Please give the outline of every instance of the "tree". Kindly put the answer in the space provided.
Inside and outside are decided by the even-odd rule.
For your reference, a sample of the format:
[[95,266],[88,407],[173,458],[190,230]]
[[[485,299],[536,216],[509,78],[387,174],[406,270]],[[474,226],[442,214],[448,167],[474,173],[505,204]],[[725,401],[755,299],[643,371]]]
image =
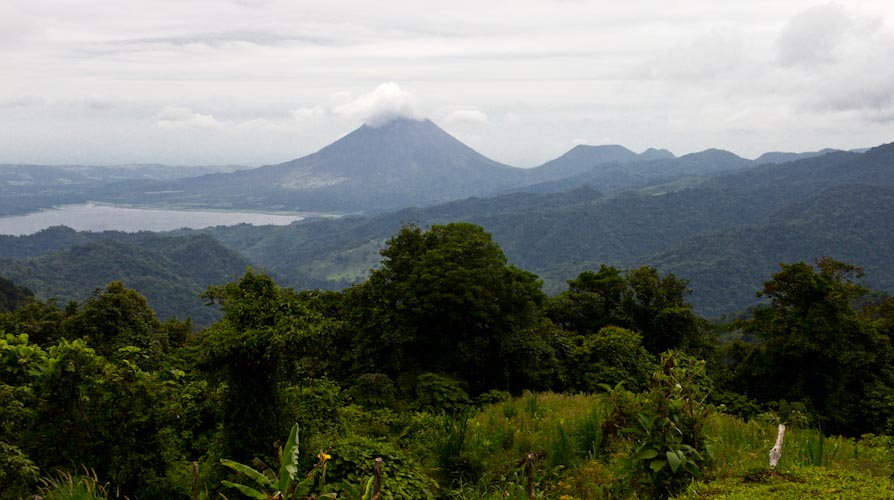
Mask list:
[[124,358],[112,362],[99,355],[81,339],[63,340],[48,349],[42,363],[32,368],[36,377],[33,383],[35,396],[32,419],[23,439],[28,456],[44,470],[65,469],[76,473],[82,465],[95,470],[98,475],[129,492],[136,491],[150,477],[163,477],[165,466],[161,430],[165,422],[162,402],[167,394],[164,385],[152,374],[141,370],[134,361]]
[[27,335],[18,335],[5,334],[0,328],[0,498],[18,498],[26,496],[29,488],[37,481],[39,469],[22,449],[22,435],[28,430],[32,415],[33,403],[36,397],[31,382],[31,370],[45,363],[46,353],[38,347],[29,343]]
[[536,276],[509,264],[501,249],[481,227],[466,222],[432,226],[428,232],[412,225],[403,227],[381,252],[383,259],[381,269],[374,271],[369,280],[347,291],[349,322],[356,331],[354,355],[356,373],[382,372],[397,380],[403,375],[412,378],[423,372],[435,372],[467,380],[473,393],[495,388],[516,388],[545,383],[543,369],[551,367],[552,352],[548,339],[551,330],[538,314],[538,307],[545,299]]
[[6,278],[0,277],[0,313],[13,311],[19,307],[27,303],[29,299],[33,299],[33,292],[27,288],[19,286]]
[[568,281],[568,290],[550,300],[546,307],[546,314],[555,324],[564,330],[578,334],[595,333],[605,326],[621,324],[621,302],[628,285],[619,269],[602,264],[597,272],[589,271],[581,272],[577,278]]
[[85,301],[80,311],[69,320],[64,328],[66,339],[85,338],[98,354],[107,357],[115,357],[121,348],[130,347],[140,348],[143,355],[140,359],[140,366],[144,368],[157,367],[167,347],[160,323],[145,297],[133,290],[125,287],[122,282],[116,281],[107,285],[106,289],[97,289]]
[[642,337],[642,344],[651,354],[658,354],[670,349],[681,349],[692,354],[701,354],[707,345],[704,322],[692,310],[692,306],[685,301],[689,290],[687,281],[672,274],[661,276],[655,268],[646,266],[622,272],[613,267],[602,265],[598,272],[586,271],[568,282],[570,289],[550,300],[547,306],[547,315],[561,328],[580,334],[592,334],[609,325],[625,328],[639,333]]
[[220,287],[211,287],[205,294],[206,298],[222,307],[225,317],[206,330],[197,338],[200,363],[224,389],[223,403],[221,411],[223,454],[238,461],[246,462],[257,456],[270,458],[271,445],[290,427],[282,401],[282,390],[290,375],[291,361],[299,360],[308,342],[314,341],[325,327],[321,315],[307,307],[293,290],[281,288],[267,275],[256,273],[249,269],[240,280]]
[[771,303],[757,309],[746,328],[762,340],[761,350],[751,359],[753,376],[747,385],[751,395],[763,400],[803,401],[824,417],[829,431],[850,434],[873,431],[867,424],[866,390],[872,386],[891,387],[890,373],[891,343],[887,335],[861,321],[852,304],[868,291],[859,281],[863,274],[861,268],[824,257],[814,266],[802,262],[780,266],[781,270],[765,283],[761,295],[769,298]]
[[620,383],[626,388],[633,391],[643,391],[648,385],[650,377],[655,367],[655,359],[641,346],[641,337],[638,333],[619,327],[607,326],[592,334],[576,336],[573,340],[574,344],[563,370],[566,389],[587,392],[597,392],[601,384],[613,387]]

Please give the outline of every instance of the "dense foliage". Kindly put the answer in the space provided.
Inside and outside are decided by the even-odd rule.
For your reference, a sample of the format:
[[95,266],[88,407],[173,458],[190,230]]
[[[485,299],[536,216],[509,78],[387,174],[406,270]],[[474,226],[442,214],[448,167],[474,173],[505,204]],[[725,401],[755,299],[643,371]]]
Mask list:
[[10,312],[25,304],[29,298],[33,297],[33,292],[26,288],[19,286],[7,279],[0,276],[0,313],[5,312]]
[[101,288],[111,281],[121,281],[147,297],[161,318],[190,317],[198,324],[207,325],[221,316],[216,309],[206,307],[197,296],[209,286],[222,284],[237,278],[246,268],[248,261],[206,235],[165,236],[147,232],[137,233],[109,232],[100,233],[78,232],[62,227],[54,227],[29,236],[0,236],[0,265],[0,273],[20,284],[25,284],[39,296],[64,301],[86,299],[93,290]]
[[[216,498],[227,484],[226,496],[370,498],[376,457],[382,458],[383,498],[524,498],[529,476],[539,498],[665,498],[684,491],[697,496],[717,477],[761,477],[770,482],[803,474],[801,466],[820,467],[853,459],[868,477],[890,475],[894,443],[885,435],[894,432],[894,300],[864,287],[859,268],[831,259],[782,265],[762,288],[768,302],[731,324],[713,327],[692,311],[688,281],[648,266],[623,270],[607,265],[580,274],[556,297],[546,297],[536,276],[509,263],[500,246],[479,225],[454,223],[429,227],[405,226],[383,246],[381,267],[366,280],[342,292],[297,291],[279,286],[269,275],[249,269],[237,280],[207,289],[203,299],[220,307],[223,318],[197,331],[189,321],[159,321],[145,297],[115,281],[64,307],[23,294],[0,319],[0,499],[18,499],[36,493],[51,499],[75,488],[88,498],[107,498],[114,490],[138,499]],[[791,426],[780,471],[766,470],[765,458],[779,421]],[[817,430],[851,437],[825,439]]]

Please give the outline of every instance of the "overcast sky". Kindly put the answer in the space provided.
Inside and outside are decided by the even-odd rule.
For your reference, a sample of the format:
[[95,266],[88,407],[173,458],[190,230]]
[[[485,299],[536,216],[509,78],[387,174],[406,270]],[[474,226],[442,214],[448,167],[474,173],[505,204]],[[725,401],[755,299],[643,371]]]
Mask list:
[[750,158],[770,150],[807,151],[825,147],[856,148],[894,141],[894,0],[872,0],[832,3],[791,0],[720,2],[713,0],[502,0],[401,1],[379,0],[1,0],[0,5],[0,163],[69,163],[270,164],[310,154],[366,122],[376,123],[394,114],[428,118],[488,157],[517,166],[532,166],[558,156],[577,144],[621,144],[637,151],[654,146],[682,154],[718,147]]

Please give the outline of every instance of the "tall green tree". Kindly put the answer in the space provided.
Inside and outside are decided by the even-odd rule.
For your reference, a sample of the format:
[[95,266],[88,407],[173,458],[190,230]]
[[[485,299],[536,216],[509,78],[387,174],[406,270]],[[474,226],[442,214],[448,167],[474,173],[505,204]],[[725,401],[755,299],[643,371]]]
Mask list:
[[4,277],[0,276],[0,313],[6,312],[10,312],[25,304],[29,299],[33,299],[33,292],[27,288],[19,286]]
[[646,389],[655,366],[655,358],[644,349],[641,343],[641,337],[637,332],[614,326],[607,326],[595,333],[574,336],[570,339],[572,347],[562,365],[563,389],[584,392],[598,392],[602,384],[613,387],[620,383],[628,390],[639,391]]
[[32,371],[45,364],[46,353],[39,347],[29,343],[27,335],[16,335],[6,334],[0,329],[0,499],[13,499],[26,497],[29,488],[37,481],[39,469],[23,450],[24,441],[22,438],[30,426],[33,416],[33,407],[36,396],[32,382]]
[[518,388],[547,383],[553,366],[549,324],[539,315],[539,307],[545,299],[536,276],[509,264],[501,249],[481,227],[466,222],[432,226],[428,232],[414,226],[405,226],[382,250],[382,267],[371,274],[369,280],[347,291],[351,327],[356,329],[354,356],[356,372],[382,372],[393,378],[431,372],[454,376],[468,382],[472,393],[493,388]]
[[101,477],[128,492],[138,491],[149,477],[163,477],[165,466],[161,431],[165,423],[163,405],[167,392],[165,386],[151,373],[144,371],[133,361],[125,356],[113,362],[100,355],[81,339],[63,340],[47,349],[43,362],[32,368],[35,399],[31,413],[32,419],[23,439],[23,449],[44,470],[64,469],[76,473],[82,465],[93,469]]
[[621,271],[615,267],[602,264],[598,271],[583,271],[574,279],[568,281],[568,290],[549,300],[546,309],[547,316],[562,329],[579,334],[594,333],[609,325],[621,326],[627,320],[622,320],[623,314],[621,308],[622,300],[627,289],[627,283]]
[[223,403],[220,410],[222,454],[227,457],[242,462],[248,462],[255,457],[271,458],[272,444],[289,430],[290,424],[283,403],[283,389],[293,374],[293,362],[301,358],[308,343],[315,341],[325,327],[322,316],[307,306],[293,290],[280,287],[267,275],[248,270],[240,280],[218,287],[211,287],[204,296],[222,307],[225,317],[197,336],[197,347],[200,364],[223,389]]
[[709,344],[705,323],[692,310],[692,306],[685,300],[689,293],[688,282],[671,274],[662,276],[654,267],[644,266],[623,272],[611,266],[602,265],[597,272],[586,271],[568,282],[569,289],[548,302],[546,309],[548,317],[559,327],[578,334],[592,334],[607,326],[616,326],[635,331],[642,336],[642,345],[652,354],[658,354],[670,349],[681,349],[687,352],[701,355]]
[[760,400],[804,401],[823,417],[828,431],[854,435],[872,431],[867,413],[867,388],[891,387],[894,380],[890,380],[891,341],[884,331],[861,321],[853,303],[868,292],[859,280],[864,276],[861,268],[824,257],[814,266],[803,262],[786,264],[765,283],[761,294],[770,300],[769,304],[756,310],[746,328],[763,341],[760,350],[746,362],[750,363],[748,384],[750,395]]
[[142,351],[142,356],[137,360],[144,369],[158,367],[164,352],[168,349],[167,340],[162,332],[162,326],[145,297],[134,290],[125,287],[122,282],[116,281],[109,284],[103,289],[98,289],[85,300],[82,307],[63,324],[65,338],[84,338],[101,355],[107,357],[115,357],[121,348],[136,347]]

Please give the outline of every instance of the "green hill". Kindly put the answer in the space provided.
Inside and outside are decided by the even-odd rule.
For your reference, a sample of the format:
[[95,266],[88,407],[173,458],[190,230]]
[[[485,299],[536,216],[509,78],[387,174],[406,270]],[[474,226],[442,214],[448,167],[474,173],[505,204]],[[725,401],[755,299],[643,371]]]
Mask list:
[[[206,235],[165,236],[148,233],[131,234],[117,233],[132,241],[120,241],[107,237],[29,258],[0,260],[0,273],[33,289],[38,297],[45,298],[55,297],[63,301],[84,299],[93,290],[113,281],[120,280],[146,297],[160,318],[175,317],[190,317],[198,324],[206,324],[220,317],[216,310],[206,306],[198,296],[211,285],[218,285],[232,281],[244,272],[250,262]],[[98,238],[102,233],[74,233],[89,239]],[[60,235],[72,237],[67,231],[56,231]],[[24,246],[29,237],[20,237]]]
[[423,226],[454,221],[468,221],[484,226],[501,246],[511,262],[543,277],[546,290],[554,293],[564,289],[564,281],[604,263],[626,268],[649,264],[692,280],[693,300],[700,312],[712,315],[735,313],[754,302],[754,292],[780,262],[830,255],[862,265],[879,276],[878,287],[893,289],[885,276],[894,274],[894,265],[882,250],[894,240],[885,228],[887,219],[887,189],[894,188],[894,145],[884,145],[862,154],[838,152],[782,164],[766,164],[719,176],[696,187],[663,193],[627,192],[607,196],[591,188],[549,194],[519,193],[490,198],[473,198],[432,207],[411,209],[376,216],[310,221],[285,227],[219,227],[207,231],[218,240],[278,275],[291,286],[337,288],[362,279],[380,261],[376,251],[405,222]]

